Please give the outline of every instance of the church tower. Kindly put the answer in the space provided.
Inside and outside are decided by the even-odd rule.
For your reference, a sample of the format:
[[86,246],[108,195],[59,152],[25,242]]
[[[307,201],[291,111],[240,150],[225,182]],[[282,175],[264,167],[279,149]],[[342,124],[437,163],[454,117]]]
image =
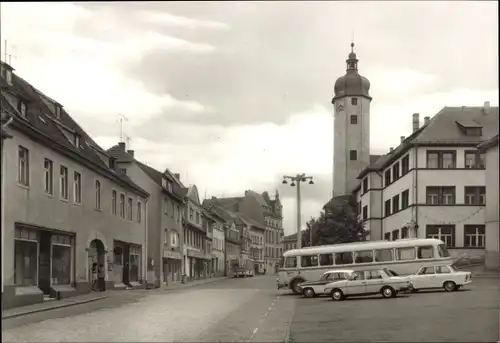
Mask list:
[[349,195],[358,184],[357,176],[369,163],[370,121],[370,108],[371,98],[369,94],[370,82],[358,73],[358,60],[354,51],[354,43],[351,43],[351,51],[348,56],[346,74],[335,81],[334,91],[335,95],[332,100],[334,107],[334,143],[333,182],[333,196]]

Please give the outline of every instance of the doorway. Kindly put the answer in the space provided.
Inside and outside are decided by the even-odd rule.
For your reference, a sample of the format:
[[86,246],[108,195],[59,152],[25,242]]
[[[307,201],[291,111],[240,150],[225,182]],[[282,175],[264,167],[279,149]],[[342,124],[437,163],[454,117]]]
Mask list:
[[124,244],[123,249],[123,283],[128,286],[130,285],[130,247],[128,244]]
[[91,289],[97,290],[97,286],[98,268],[100,264],[105,265],[105,250],[104,245],[100,239],[94,239],[90,244],[88,258],[88,265],[89,277],[88,279],[90,283]]
[[38,278],[38,285],[44,294],[50,294],[51,286],[51,233],[46,231],[40,231],[39,271]]

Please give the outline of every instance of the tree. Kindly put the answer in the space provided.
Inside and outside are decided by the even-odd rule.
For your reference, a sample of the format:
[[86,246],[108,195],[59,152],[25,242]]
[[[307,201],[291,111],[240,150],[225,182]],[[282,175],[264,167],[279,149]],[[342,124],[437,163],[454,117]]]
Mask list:
[[351,196],[344,196],[331,199],[323,208],[318,218],[313,218],[307,222],[307,228],[302,233],[302,242],[303,246],[310,246],[310,232],[312,229],[313,235],[312,245],[316,246],[319,245],[357,242],[365,240],[369,232],[365,229],[362,221],[358,219],[356,200]]

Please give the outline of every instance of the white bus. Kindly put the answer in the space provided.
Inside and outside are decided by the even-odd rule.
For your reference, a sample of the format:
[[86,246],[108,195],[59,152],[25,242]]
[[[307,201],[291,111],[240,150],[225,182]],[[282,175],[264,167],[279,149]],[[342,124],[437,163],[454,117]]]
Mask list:
[[386,268],[400,275],[406,275],[414,273],[422,266],[433,265],[437,263],[450,264],[454,262],[443,241],[436,239],[403,239],[394,241],[371,241],[310,247],[286,251],[283,255],[277,279],[278,289],[289,288],[295,293],[299,295],[298,284],[302,282],[318,280],[324,272],[333,269],[367,270],[372,269]]

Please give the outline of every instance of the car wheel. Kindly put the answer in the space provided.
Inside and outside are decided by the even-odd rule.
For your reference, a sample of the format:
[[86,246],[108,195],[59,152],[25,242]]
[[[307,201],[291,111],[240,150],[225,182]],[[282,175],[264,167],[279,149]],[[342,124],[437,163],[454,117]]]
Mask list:
[[346,298],[345,297],[343,293],[340,289],[334,289],[331,294],[332,300],[337,301],[342,301]]
[[456,284],[452,281],[448,281],[443,284],[443,286],[445,291],[450,292],[455,291],[457,288]]
[[303,293],[305,297],[309,298],[313,298],[315,295],[315,293],[313,289],[311,288],[308,288],[304,289]]
[[393,298],[397,296],[397,294],[395,290],[391,287],[387,286],[381,289],[381,293],[384,298]]
[[299,291],[298,286],[301,282],[305,282],[303,280],[297,279],[296,280],[295,279],[291,285],[291,288],[293,292],[293,293],[297,294],[301,294],[300,289]]

